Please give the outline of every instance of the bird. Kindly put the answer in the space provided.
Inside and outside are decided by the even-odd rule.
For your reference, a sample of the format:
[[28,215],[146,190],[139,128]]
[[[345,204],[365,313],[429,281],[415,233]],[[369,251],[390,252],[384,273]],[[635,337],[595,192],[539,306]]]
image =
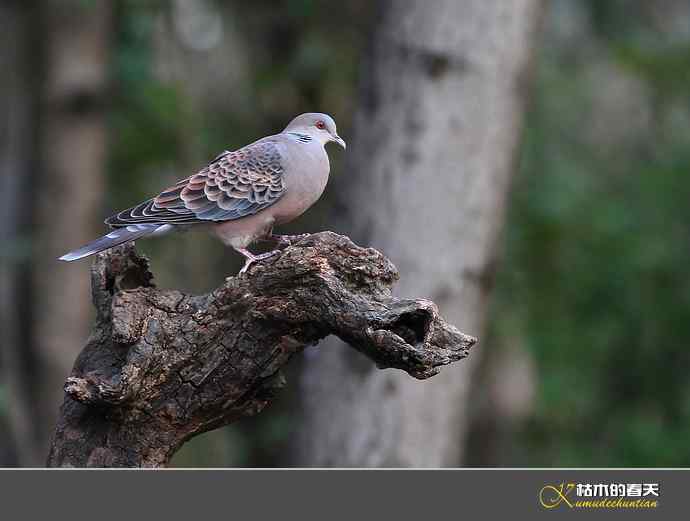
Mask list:
[[121,244],[148,236],[162,235],[181,228],[208,228],[225,244],[244,256],[245,263],[239,274],[245,273],[252,264],[281,253],[279,249],[255,255],[247,248],[259,239],[273,239],[279,245],[290,245],[308,235],[273,235],[273,227],[291,221],[302,214],[317,201],[325,190],[330,171],[330,162],[325,146],[332,141],[346,150],[346,142],[338,135],[335,120],[325,113],[304,113],[292,119],[282,132],[262,138],[234,151],[224,151],[197,173],[175,183],[148,200],[108,217],[105,221],[112,231],[88,244],[61,256],[59,260],[70,262],[90,256]]

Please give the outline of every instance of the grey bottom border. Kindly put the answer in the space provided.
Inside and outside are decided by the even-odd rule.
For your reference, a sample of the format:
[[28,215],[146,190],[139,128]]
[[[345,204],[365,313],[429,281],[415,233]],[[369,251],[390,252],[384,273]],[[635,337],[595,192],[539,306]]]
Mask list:
[[[381,517],[388,519],[506,519],[532,519],[537,516],[610,519],[634,516],[649,519],[686,519],[685,499],[690,495],[690,475],[687,470],[636,469],[632,470],[517,470],[476,469],[438,470],[179,470],[147,471],[23,470],[0,470],[0,513],[4,519],[73,519],[172,518],[267,519],[355,519]],[[658,484],[659,496],[629,497],[624,500],[657,500],[656,508],[633,508],[622,500],[616,506],[602,507],[602,502],[577,505],[576,501],[601,500],[596,497],[577,497],[575,484]],[[568,491],[563,500],[557,496],[561,490]]]

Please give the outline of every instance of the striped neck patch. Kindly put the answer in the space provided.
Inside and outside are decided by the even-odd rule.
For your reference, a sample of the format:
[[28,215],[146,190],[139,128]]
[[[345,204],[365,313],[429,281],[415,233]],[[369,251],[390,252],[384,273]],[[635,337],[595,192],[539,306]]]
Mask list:
[[299,142],[303,143],[307,143],[313,140],[313,139],[310,135],[294,132],[289,132],[288,134],[295,137]]

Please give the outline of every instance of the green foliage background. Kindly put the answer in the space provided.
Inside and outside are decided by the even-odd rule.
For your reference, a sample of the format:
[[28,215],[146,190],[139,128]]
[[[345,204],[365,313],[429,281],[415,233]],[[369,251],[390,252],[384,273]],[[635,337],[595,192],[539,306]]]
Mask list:
[[[590,2],[581,7],[592,23],[587,39],[574,47],[541,47],[525,136],[521,168],[515,187],[491,324],[496,337],[518,329],[537,366],[537,401],[533,415],[522,427],[518,439],[525,452],[521,464],[540,466],[690,466],[690,387],[687,376],[690,369],[690,280],[687,275],[690,245],[690,114],[688,105],[690,54],[687,37],[679,38],[656,25],[640,2]],[[627,94],[616,90],[616,82],[596,73],[602,69],[634,86],[637,94],[629,109],[614,117],[596,98],[609,89],[608,104]]]

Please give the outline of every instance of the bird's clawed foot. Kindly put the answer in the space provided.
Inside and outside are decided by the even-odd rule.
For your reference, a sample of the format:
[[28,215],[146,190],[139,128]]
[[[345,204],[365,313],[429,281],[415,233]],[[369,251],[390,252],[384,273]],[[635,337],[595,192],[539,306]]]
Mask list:
[[281,250],[275,250],[261,254],[257,255],[252,254],[250,251],[244,248],[237,248],[237,251],[243,255],[246,259],[245,263],[239,274],[244,274],[253,263],[273,257],[281,253]]
[[309,232],[304,234],[292,235],[277,235],[273,234],[269,237],[278,243],[279,246],[290,246],[295,243],[301,240],[310,236]]

